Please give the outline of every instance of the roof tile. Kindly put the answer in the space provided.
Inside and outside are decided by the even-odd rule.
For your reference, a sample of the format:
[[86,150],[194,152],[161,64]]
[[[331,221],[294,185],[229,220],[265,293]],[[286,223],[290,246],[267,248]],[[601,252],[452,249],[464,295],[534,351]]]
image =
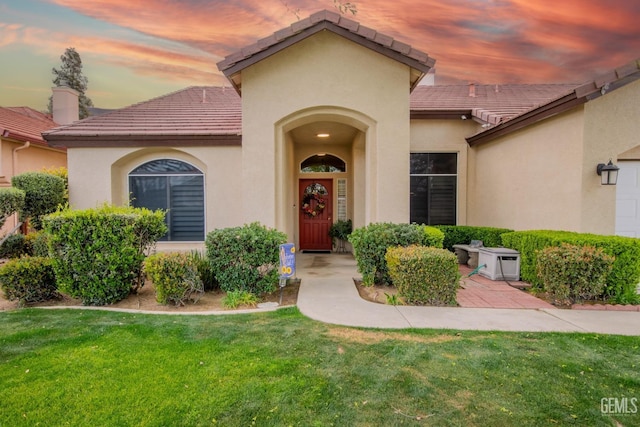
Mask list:
[[376,32],[374,29],[364,26],[360,25],[357,31],[357,34],[362,36],[368,39],[372,40],[375,38]]
[[376,33],[376,34],[373,40],[374,41],[382,45],[390,48],[394,40],[392,37],[380,33]]
[[436,62],[426,54],[412,48],[408,44],[397,41],[392,37],[375,31],[369,28],[362,26],[358,22],[331,11],[323,10],[313,14],[309,17],[299,21],[274,33],[272,36],[261,39],[256,43],[228,56],[217,64],[219,70],[224,72],[233,67],[232,73],[237,73],[245,66],[241,63],[247,59],[246,66],[252,65],[250,58],[258,52],[267,51],[273,47],[275,52],[278,44],[291,37],[320,23],[325,22],[329,24],[328,29],[333,29],[332,24],[355,35],[365,38],[383,47],[402,54],[407,58],[406,63],[425,72]]
[[42,132],[60,126],[52,120],[50,116],[28,107],[0,107],[0,135],[4,134],[13,139],[24,142],[28,141],[34,143],[45,145],[47,144],[42,137]]
[[153,135],[157,136],[194,135],[198,136],[225,135],[240,135],[242,130],[241,107],[240,96],[230,87],[219,87],[202,86],[189,88],[101,115],[88,118],[72,125],[60,127],[47,132],[45,136],[51,135],[55,136],[84,137],[111,135]]

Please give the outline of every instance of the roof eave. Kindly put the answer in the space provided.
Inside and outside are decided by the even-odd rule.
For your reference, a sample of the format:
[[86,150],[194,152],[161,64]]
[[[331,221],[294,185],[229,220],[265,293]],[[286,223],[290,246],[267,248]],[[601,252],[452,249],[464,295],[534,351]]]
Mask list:
[[438,119],[451,119],[462,120],[462,116],[464,116],[468,119],[471,119],[471,109],[451,109],[447,110],[443,109],[433,110],[426,110],[412,109],[410,112],[410,119],[413,120]]
[[473,136],[466,138],[467,143],[472,146],[492,141],[500,137],[551,117],[560,114],[586,102],[586,98],[577,98],[575,92],[569,94],[552,102],[532,110],[503,123],[489,128]]
[[240,146],[242,143],[242,136],[238,134],[214,135],[98,135],[88,136],[86,135],[78,136],[48,134],[45,138],[49,145],[53,147],[79,148],[100,147],[154,147],[158,146],[162,147],[167,146]]

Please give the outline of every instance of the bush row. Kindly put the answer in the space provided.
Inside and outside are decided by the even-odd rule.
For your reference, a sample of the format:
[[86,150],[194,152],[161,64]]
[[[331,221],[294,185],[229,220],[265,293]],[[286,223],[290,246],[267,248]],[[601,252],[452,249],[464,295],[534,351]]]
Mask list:
[[537,273],[538,253],[547,247],[559,247],[562,243],[566,243],[578,246],[590,246],[601,249],[604,253],[614,258],[613,266],[607,277],[606,285],[600,297],[620,303],[631,303],[638,302],[636,287],[640,280],[640,239],[617,236],[608,236],[561,231],[536,230],[534,231],[521,231],[502,234],[503,246],[515,249],[520,253],[521,261],[521,276],[523,280],[539,287],[543,284]]
[[363,282],[367,287],[376,284],[390,285],[391,281],[385,259],[386,252],[389,247],[417,245],[442,248],[444,235],[439,229],[430,226],[411,224],[375,223],[354,230],[349,237],[349,241],[352,245],[359,272],[362,274]]
[[456,256],[450,251],[438,248],[421,246],[409,246],[407,247],[392,247],[387,250],[385,257],[391,279],[398,290],[398,294],[405,299],[408,303],[420,305],[449,306],[456,306],[456,293],[458,288],[460,276]]
[[503,228],[487,227],[454,225],[440,225],[434,226],[444,233],[443,248],[453,251],[453,245],[460,244],[468,244],[473,240],[477,240],[482,241],[485,247],[500,247],[504,246],[501,237],[503,233],[513,232],[513,230]]

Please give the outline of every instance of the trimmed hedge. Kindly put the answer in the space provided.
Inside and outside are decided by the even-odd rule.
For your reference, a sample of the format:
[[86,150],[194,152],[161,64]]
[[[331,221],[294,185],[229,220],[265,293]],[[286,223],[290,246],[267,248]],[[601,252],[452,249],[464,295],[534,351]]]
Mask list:
[[80,298],[85,305],[104,305],[118,302],[126,297],[141,284],[142,264],[146,254],[167,231],[164,221],[164,212],[160,211],[153,212],[145,208],[115,207],[105,205],[99,208],[75,211],[65,210],[44,217],[44,227],[49,236],[49,248],[60,291],[66,293],[75,298]]
[[28,254],[28,250],[25,235],[18,233],[7,236],[6,238],[0,247],[0,258],[9,258],[11,259],[20,257]]
[[562,243],[560,247],[548,247],[538,252],[537,272],[544,285],[543,289],[559,304],[570,304],[592,299],[601,295],[606,285],[606,278],[613,265],[614,258],[606,254],[600,249],[590,246],[578,246]]
[[537,275],[537,252],[548,247],[559,247],[563,242],[578,246],[591,246],[602,249],[608,255],[613,256],[615,260],[611,271],[607,278],[607,284],[601,297],[620,303],[636,303],[640,302],[635,288],[640,281],[640,239],[618,236],[608,236],[564,231],[534,230],[513,232],[502,235],[504,246],[519,251],[521,259],[521,279],[541,288],[542,281]]
[[14,213],[20,211],[24,208],[26,195],[24,191],[17,188],[8,187],[6,188],[0,188],[0,228],[4,225],[6,219]]
[[391,278],[398,290],[398,294],[411,304],[442,306],[457,306],[456,297],[460,277],[456,255],[445,249],[420,246],[410,246],[408,247],[393,247],[388,249],[385,256]]
[[389,275],[385,259],[386,252],[388,247],[418,245],[442,248],[444,234],[436,228],[429,226],[413,224],[375,223],[354,230],[348,238],[352,245],[358,268],[363,277],[363,285],[368,286],[375,284],[381,284],[388,285],[392,283]]
[[23,209],[19,212],[21,221],[31,219],[32,226],[36,229],[42,229],[41,217],[54,211],[65,202],[65,182],[62,178],[47,173],[37,172],[27,172],[12,177],[12,186],[25,192],[25,201]]
[[185,253],[172,252],[170,253],[158,253],[148,256],[144,263],[144,271],[154,285],[156,294],[156,301],[161,304],[167,304],[171,302],[177,306],[184,305],[186,301],[192,299],[193,294],[198,294],[194,301],[194,304],[204,292],[204,286],[202,281],[199,276],[196,262],[193,257]]
[[433,226],[444,233],[443,247],[453,252],[453,245],[458,244],[468,244],[473,240],[478,240],[482,241],[484,247],[502,247],[503,245],[501,234],[515,231],[514,230],[503,228],[472,226],[446,225]]
[[37,302],[53,299],[59,296],[57,289],[55,277],[51,259],[42,257],[25,257],[8,261],[5,265],[0,268],[0,285],[8,300],[18,300],[21,304]]
[[215,277],[221,288],[224,292],[239,291],[245,291],[258,295],[275,291],[279,280],[279,245],[286,243],[287,235],[275,229],[270,229],[255,222],[245,226],[214,230],[207,235],[205,243],[207,251],[207,256],[211,264]]

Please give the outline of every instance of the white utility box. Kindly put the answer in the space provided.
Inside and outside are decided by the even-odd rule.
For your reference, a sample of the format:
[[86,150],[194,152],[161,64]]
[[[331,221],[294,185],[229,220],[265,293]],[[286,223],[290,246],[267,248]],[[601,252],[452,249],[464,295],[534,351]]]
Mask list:
[[518,251],[506,248],[479,248],[478,266],[486,265],[478,271],[479,274],[492,280],[506,280],[519,281],[520,277],[520,255]]

